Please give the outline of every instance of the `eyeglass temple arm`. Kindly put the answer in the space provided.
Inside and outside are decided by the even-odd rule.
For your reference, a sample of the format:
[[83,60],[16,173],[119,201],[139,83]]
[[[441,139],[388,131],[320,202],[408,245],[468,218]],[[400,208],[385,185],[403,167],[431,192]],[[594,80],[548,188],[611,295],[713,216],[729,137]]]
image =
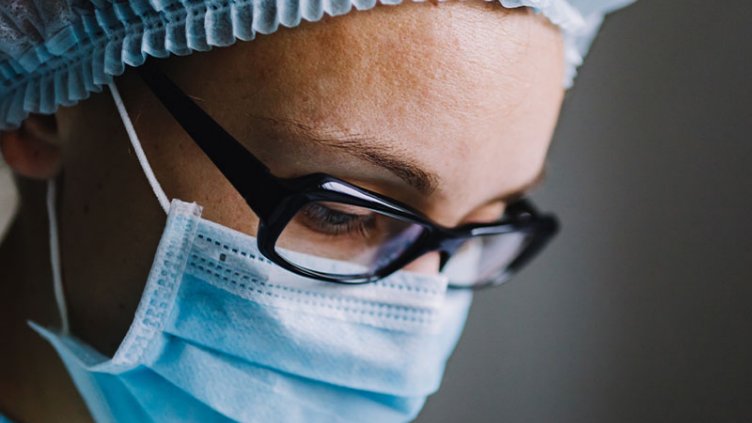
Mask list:
[[174,83],[153,65],[147,61],[143,66],[137,69],[141,77],[162,104],[242,196],[259,217],[267,218],[276,203],[286,190],[271,173],[267,167],[194,102]]

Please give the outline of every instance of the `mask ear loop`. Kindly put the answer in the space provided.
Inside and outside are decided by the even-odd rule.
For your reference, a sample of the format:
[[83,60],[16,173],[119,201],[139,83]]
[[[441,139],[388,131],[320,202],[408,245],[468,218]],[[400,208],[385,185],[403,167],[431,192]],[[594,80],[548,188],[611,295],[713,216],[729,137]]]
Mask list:
[[[46,205],[49,225],[49,236],[50,260],[53,279],[54,295],[61,322],[61,332],[66,335],[70,333],[70,329],[62,278],[56,207],[56,183],[55,179],[49,179],[47,187]],[[143,150],[139,139],[115,84],[111,81],[108,85],[118,111],[138,160],[156,197],[166,214],[169,210],[170,203],[164,191],[158,182]]]
[[114,82],[109,82],[108,87],[111,92],[114,101],[129,138],[141,167],[153,191],[165,213],[169,213],[170,202],[161,186],[157,180],[145,154],[142,148],[141,143],[136,132],[117,88]]
[[[69,334],[69,323],[61,273],[59,241],[55,204],[56,200],[56,184],[54,179],[49,179],[47,190],[47,206],[49,225],[50,256],[53,278],[54,294],[60,316],[62,334]],[[165,213],[169,213],[170,203],[163,189],[159,183],[150,165],[123,101],[114,82],[109,82],[108,86],[115,104],[139,163],[160,205]]]
[[53,281],[53,285],[54,295],[60,317],[61,325],[61,332],[66,335],[69,334],[69,323],[66,303],[64,294],[61,270],[59,242],[56,209],[56,182],[54,178],[48,180],[46,202],[49,226],[49,236],[50,258]]

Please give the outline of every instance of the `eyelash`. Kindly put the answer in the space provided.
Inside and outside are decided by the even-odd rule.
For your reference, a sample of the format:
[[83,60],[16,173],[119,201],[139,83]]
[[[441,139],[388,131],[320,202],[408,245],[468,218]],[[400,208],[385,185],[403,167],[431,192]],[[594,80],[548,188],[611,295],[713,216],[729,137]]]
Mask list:
[[304,225],[317,232],[334,236],[354,234],[358,234],[367,239],[370,232],[375,226],[375,214],[361,215],[341,212],[317,203],[311,203],[303,207],[301,211],[304,218]]

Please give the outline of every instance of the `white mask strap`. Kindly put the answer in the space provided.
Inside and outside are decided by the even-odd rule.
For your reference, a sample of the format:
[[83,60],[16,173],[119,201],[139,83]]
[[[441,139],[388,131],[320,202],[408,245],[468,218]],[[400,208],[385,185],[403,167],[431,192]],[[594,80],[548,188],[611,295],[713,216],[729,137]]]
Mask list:
[[61,271],[59,242],[56,209],[56,186],[55,179],[49,179],[47,189],[47,207],[49,226],[49,237],[50,257],[53,280],[54,295],[60,317],[61,325],[61,331],[64,335],[69,333],[69,324],[66,303],[64,293]]
[[[56,207],[56,184],[54,179],[48,180],[46,204],[49,224],[49,236],[50,258],[53,282],[54,295],[60,317],[62,334],[69,334],[70,329],[66,303],[64,293],[60,260],[60,254]],[[123,123],[139,162],[147,178],[152,189],[165,213],[169,210],[169,201],[162,188],[159,184],[147,159],[129,116],[114,82],[108,85]]]
[[170,202],[164,191],[157,180],[143,150],[139,139],[117,88],[114,82],[110,82],[108,85],[117,108],[124,125],[129,138],[135,152],[138,160],[144,172],[153,191],[165,213],[169,213]]

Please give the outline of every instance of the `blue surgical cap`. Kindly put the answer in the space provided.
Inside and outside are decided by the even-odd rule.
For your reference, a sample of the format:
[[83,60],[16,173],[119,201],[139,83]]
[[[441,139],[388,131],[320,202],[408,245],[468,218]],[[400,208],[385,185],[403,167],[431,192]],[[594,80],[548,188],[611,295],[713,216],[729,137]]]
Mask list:
[[[280,26],[295,27],[303,21],[319,21],[325,14],[333,16],[346,14],[353,9],[366,10],[376,6],[376,0],[0,0],[0,129],[16,128],[29,113],[53,114],[59,105],[71,105],[98,91],[116,76],[123,73],[126,65],[139,66],[150,56],[161,58],[172,54],[183,55],[233,44],[236,40],[249,41],[258,33],[267,34],[275,32]],[[531,7],[561,28],[564,35],[567,71],[565,85],[570,86],[576,71],[600,25],[605,14],[635,0],[498,0],[506,8]],[[385,5],[399,5],[404,0],[380,0]]]

